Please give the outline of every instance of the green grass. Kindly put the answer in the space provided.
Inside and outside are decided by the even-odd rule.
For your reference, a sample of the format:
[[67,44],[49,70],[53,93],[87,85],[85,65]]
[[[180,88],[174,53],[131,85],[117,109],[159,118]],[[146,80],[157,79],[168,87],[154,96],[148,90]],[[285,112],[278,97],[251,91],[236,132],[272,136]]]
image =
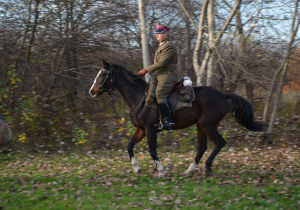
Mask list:
[[[299,151],[294,149],[288,154],[290,162],[275,164],[286,159],[284,155],[276,157],[281,149],[275,150],[262,155],[261,152],[249,151],[245,152],[241,151],[232,152],[224,151],[216,161],[214,168],[214,176],[209,178],[203,177],[203,162],[198,167],[197,172],[191,177],[186,177],[182,175],[192,161],[194,153],[164,153],[160,158],[166,169],[166,178],[157,178],[157,172],[149,154],[145,153],[136,155],[143,172],[139,178],[133,173],[126,152],[104,152],[93,154],[38,155],[11,154],[13,155],[0,154],[0,209],[125,209],[133,208],[138,209],[231,209],[297,209],[300,201],[299,192]],[[263,162],[258,161],[263,157],[267,157]],[[251,157],[250,161],[244,157]],[[206,160],[208,154],[204,154]]]

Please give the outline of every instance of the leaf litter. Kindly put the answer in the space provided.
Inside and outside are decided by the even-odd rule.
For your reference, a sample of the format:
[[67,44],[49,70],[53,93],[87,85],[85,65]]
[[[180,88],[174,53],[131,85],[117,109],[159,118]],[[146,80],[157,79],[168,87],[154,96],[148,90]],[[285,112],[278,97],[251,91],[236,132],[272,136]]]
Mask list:
[[222,208],[228,209],[235,207],[252,208],[251,206],[260,207],[297,209],[300,202],[299,192],[300,178],[299,147],[279,147],[263,145],[259,147],[247,148],[231,147],[227,150],[221,151],[215,160],[213,167],[214,173],[212,178],[205,178],[204,173],[204,163],[212,149],[205,153],[195,173],[189,177],[182,175],[192,161],[196,153],[192,151],[184,153],[170,152],[159,152],[161,161],[166,170],[166,177],[162,179],[157,178],[158,173],[154,163],[147,151],[136,155],[143,173],[139,178],[133,172],[126,152],[116,151],[112,152],[106,151],[100,151],[94,154],[39,155],[33,156],[19,155],[15,154],[9,157],[0,154],[0,208],[19,208],[33,205],[33,202],[39,201],[41,203],[36,207],[58,208],[59,206],[81,208],[92,206],[100,208],[127,208],[132,207],[146,209],[161,207],[168,208],[178,208],[185,207]]

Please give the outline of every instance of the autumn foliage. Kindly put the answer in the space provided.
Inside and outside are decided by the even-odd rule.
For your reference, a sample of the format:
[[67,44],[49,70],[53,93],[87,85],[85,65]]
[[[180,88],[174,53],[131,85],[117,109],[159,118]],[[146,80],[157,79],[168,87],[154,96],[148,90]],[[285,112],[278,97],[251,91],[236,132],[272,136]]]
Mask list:
[[289,69],[288,69],[286,81],[288,83],[284,86],[283,90],[283,93],[287,93],[291,91],[300,91],[300,46],[298,46],[294,51],[291,56],[291,57],[289,65]]

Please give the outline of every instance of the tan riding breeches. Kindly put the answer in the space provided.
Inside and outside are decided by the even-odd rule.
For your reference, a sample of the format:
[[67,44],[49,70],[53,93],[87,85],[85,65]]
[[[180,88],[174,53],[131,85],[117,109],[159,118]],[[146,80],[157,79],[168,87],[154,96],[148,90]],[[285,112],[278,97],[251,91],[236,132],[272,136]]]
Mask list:
[[152,77],[150,83],[149,91],[148,92],[151,96],[155,96],[158,104],[162,103],[166,101],[169,94],[173,88],[177,81],[177,75],[171,74],[161,74],[163,75],[159,75],[156,77]]

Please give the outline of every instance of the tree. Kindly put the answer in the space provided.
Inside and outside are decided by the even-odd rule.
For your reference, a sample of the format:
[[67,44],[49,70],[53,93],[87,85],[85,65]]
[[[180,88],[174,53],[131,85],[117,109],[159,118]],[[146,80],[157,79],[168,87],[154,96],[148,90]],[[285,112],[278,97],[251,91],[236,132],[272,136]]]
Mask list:
[[267,120],[267,114],[270,106],[270,102],[272,98],[272,96],[275,91],[275,83],[278,78],[280,81],[276,96],[275,101],[268,126],[267,135],[266,137],[268,142],[271,142],[271,138],[274,126],[275,120],[279,105],[279,102],[282,91],[284,84],[284,82],[288,68],[289,60],[296,34],[297,34],[300,23],[300,14],[298,14],[298,8],[299,0],[295,1],[295,7],[294,11],[292,24],[291,28],[290,39],[288,46],[287,46],[284,59],[281,65],[275,73],[272,80],[270,91],[268,95],[267,100],[265,104],[263,116],[263,121],[266,122]]
[[[208,48],[214,48],[214,43],[216,36],[215,17],[215,0],[210,0],[208,4],[207,10],[207,14],[208,32],[208,39],[209,45],[208,43]],[[213,77],[216,70],[216,53],[214,50],[211,55],[208,62],[207,67],[207,71],[206,80],[205,84],[208,86],[214,86],[213,81]]]
[[185,75],[189,75],[191,74],[190,70],[192,70],[191,67],[192,61],[191,52],[191,44],[192,36],[190,27],[191,23],[196,31],[197,31],[197,27],[195,23],[189,13],[186,8],[188,7],[189,9],[190,5],[190,1],[189,0],[185,0],[183,4],[181,0],[178,0],[179,3],[184,12],[185,16],[184,15],[185,29],[185,50],[183,53],[184,61],[184,65],[182,65],[183,72],[181,72]]
[[[200,47],[201,45],[203,33],[198,33],[198,37],[195,49],[195,51],[193,59],[194,66],[194,70],[197,76],[197,85],[206,85],[207,72],[207,68],[210,58],[216,47],[220,41],[228,26],[236,12],[241,2],[240,0],[236,0],[235,5],[232,10],[231,13],[216,36],[216,37],[213,42],[208,48],[202,61],[201,66],[199,64],[199,58],[196,57],[199,52]],[[199,28],[202,27],[203,22],[203,18],[200,18],[199,23]],[[202,9],[202,13],[204,13],[203,8],[205,8],[205,4],[204,5]],[[203,3],[208,3],[207,1],[206,1]],[[211,33],[215,33],[212,30]],[[201,32],[203,32],[200,28]],[[209,29],[207,30],[211,30],[213,29]],[[212,13],[209,14],[212,15]]]
[[200,56],[203,43],[204,35],[203,36],[204,27],[204,23],[206,15],[207,9],[207,7],[209,0],[204,0],[203,3],[201,10],[201,14],[199,19],[198,30],[198,34],[196,44],[194,49],[193,58],[193,65],[196,76],[196,84],[199,85],[202,83],[201,80],[202,77],[200,77],[205,75],[200,75],[199,71],[196,70],[200,69]]
[[[145,18],[145,14],[144,10],[145,10],[144,0],[138,0],[139,15],[141,31],[142,52],[143,62],[143,64],[144,68],[145,68],[151,65],[150,58],[149,47],[149,43],[147,35],[147,30]],[[145,76],[146,81],[149,82],[150,76],[148,72]]]

